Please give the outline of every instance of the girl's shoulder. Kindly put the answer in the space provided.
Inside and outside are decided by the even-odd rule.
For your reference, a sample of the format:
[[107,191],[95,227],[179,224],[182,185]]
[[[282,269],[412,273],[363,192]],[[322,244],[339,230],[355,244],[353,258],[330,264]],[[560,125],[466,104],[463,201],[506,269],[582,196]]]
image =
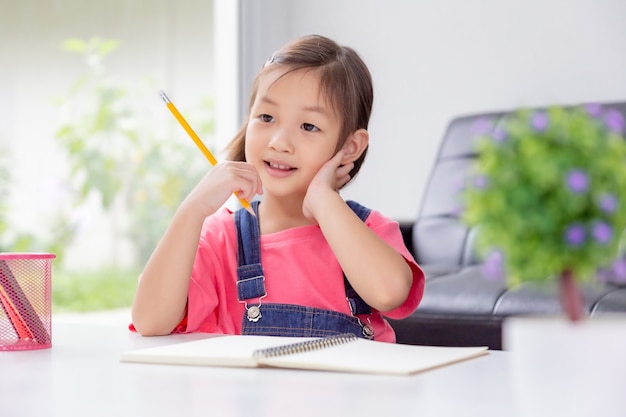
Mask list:
[[397,223],[398,222],[386,216],[379,211],[365,206],[355,201],[351,200],[347,200],[346,203],[355,213],[358,216],[370,227],[375,227],[380,225]]

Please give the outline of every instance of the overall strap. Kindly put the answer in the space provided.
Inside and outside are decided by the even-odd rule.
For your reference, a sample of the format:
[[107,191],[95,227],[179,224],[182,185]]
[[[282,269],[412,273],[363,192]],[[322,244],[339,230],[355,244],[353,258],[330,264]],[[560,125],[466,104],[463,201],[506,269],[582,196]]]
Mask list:
[[372,210],[356,202],[351,200],[347,200],[346,203],[360,219],[364,222],[366,221],[369,216]]
[[[264,283],[264,274],[260,257],[260,231],[257,217],[253,216],[244,209],[240,209],[235,212],[235,222],[238,238],[238,279],[237,283],[238,297],[240,301],[262,297],[266,295]],[[258,201],[253,201],[251,205],[256,215],[258,216]]]
[[[347,279],[344,272],[344,283],[346,290],[346,297],[353,315],[364,314],[371,314],[372,310],[370,306],[359,296]],[[352,200],[349,200],[345,202],[364,223],[371,213],[371,209],[367,208]]]

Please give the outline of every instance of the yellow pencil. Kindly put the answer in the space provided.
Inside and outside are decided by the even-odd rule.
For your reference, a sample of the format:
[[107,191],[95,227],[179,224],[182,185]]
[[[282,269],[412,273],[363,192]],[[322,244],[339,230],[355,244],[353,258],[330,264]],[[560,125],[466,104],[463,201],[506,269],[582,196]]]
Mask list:
[[[217,160],[216,159],[181,114],[168,97],[163,91],[159,91],[160,96],[166,104],[166,105],[179,123],[185,130],[191,138],[207,159],[213,166],[217,164]],[[238,197],[235,192],[235,195],[245,209],[253,215],[255,214],[250,204],[246,199]]]

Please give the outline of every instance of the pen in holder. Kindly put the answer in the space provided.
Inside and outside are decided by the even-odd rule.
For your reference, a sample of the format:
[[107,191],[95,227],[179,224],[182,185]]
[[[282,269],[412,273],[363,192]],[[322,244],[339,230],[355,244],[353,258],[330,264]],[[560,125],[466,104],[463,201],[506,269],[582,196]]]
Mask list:
[[40,253],[0,253],[0,350],[26,350],[51,348],[51,289],[52,261],[56,256],[52,254]]

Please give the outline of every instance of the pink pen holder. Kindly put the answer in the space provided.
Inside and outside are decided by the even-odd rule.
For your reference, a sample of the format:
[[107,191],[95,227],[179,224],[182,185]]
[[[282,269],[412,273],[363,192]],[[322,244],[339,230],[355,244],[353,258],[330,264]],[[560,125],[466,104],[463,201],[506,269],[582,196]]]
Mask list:
[[51,347],[51,290],[52,262],[56,255],[44,253],[0,253],[0,350],[27,350],[47,348]]

